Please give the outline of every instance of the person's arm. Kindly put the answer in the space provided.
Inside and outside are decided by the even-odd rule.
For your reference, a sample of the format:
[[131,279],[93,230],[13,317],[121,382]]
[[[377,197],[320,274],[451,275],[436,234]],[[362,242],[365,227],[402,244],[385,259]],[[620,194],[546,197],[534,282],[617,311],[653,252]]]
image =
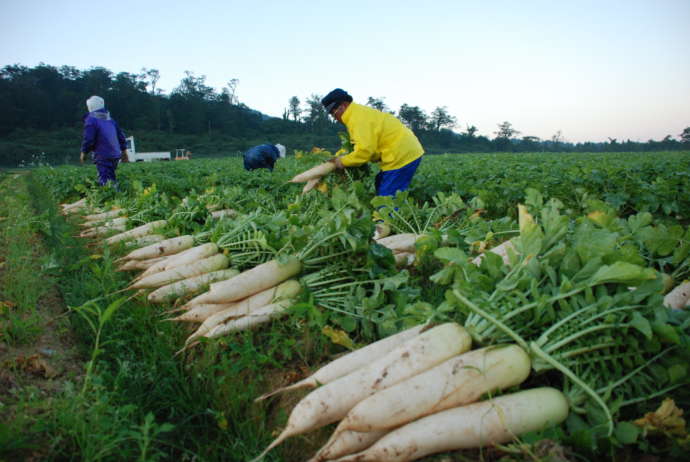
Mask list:
[[82,142],[81,147],[80,158],[80,162],[84,162],[86,154],[92,151],[95,143],[96,133],[96,125],[87,118],[85,122]]
[[129,161],[128,157],[126,139],[124,133],[117,123],[118,122],[114,122],[117,137],[121,153],[121,162],[125,162],[125,163]]
[[351,142],[354,147],[353,152],[344,156],[338,158],[343,167],[355,167],[370,162],[377,149],[377,140],[373,128],[373,124],[371,120],[366,120],[360,121],[350,120],[347,126]]

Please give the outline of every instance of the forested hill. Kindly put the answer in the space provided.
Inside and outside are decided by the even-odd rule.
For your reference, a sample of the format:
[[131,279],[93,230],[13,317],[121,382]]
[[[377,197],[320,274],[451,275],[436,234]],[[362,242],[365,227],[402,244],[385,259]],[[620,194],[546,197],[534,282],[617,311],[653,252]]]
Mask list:
[[[156,88],[160,75],[156,69],[144,70],[138,74],[123,72],[116,73],[102,67],[80,70],[73,67],[41,64],[33,68],[19,65],[7,65],[0,70],[0,164],[8,166],[29,162],[38,156],[51,163],[64,163],[77,159],[86,98],[95,94],[105,98],[107,107],[128,135],[135,135],[139,150],[173,150],[177,148],[191,149],[195,155],[210,156],[237,154],[253,144],[269,142],[286,144],[289,151],[319,146],[332,149],[339,145],[337,133],[345,128],[329,119],[319,101],[322,95],[312,94],[302,101],[296,96],[287,95],[283,117],[268,117],[240,102],[236,96],[237,80],[232,80],[220,92],[205,84],[205,77],[187,71],[180,83],[169,95]],[[560,132],[547,141],[531,136],[517,137],[520,133],[507,121],[499,125],[494,139],[476,135],[477,129],[469,121],[461,123],[443,107],[436,108],[428,115],[418,106],[403,104],[397,112],[386,107],[382,98],[368,97],[367,105],[393,113],[414,130],[428,152],[561,151],[632,151],[690,149],[690,127],[681,136],[681,142],[669,135],[664,140],[641,143],[611,139],[608,143],[569,143],[563,141]],[[451,130],[462,126],[468,127],[461,133]]]

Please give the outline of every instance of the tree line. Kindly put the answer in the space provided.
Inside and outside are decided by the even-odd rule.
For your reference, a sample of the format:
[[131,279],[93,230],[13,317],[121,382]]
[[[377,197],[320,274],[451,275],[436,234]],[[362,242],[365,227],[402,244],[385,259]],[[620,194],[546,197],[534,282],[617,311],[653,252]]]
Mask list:
[[[94,93],[105,98],[107,107],[126,131],[141,134],[158,133],[208,139],[227,140],[236,150],[262,140],[288,139],[294,148],[308,148],[314,141],[335,144],[338,138],[332,136],[344,128],[330,119],[320,103],[321,95],[313,94],[301,101],[297,96],[288,97],[282,117],[269,117],[240,102],[237,93],[239,81],[233,78],[219,91],[206,84],[206,78],[187,71],[177,87],[167,94],[156,86],[161,76],[157,69],[142,69],[141,73],[113,72],[101,66],[83,70],[73,67],[41,64],[34,67],[7,64],[0,72],[0,136],[18,139],[23,134],[31,135],[32,131],[80,130],[85,109],[85,100]],[[449,113],[446,107],[437,107],[428,114],[419,106],[404,104],[396,111],[389,109],[381,97],[368,97],[366,105],[394,114],[415,132],[428,152],[563,151],[600,152],[613,151],[644,151],[686,149],[690,148],[690,126],[678,135],[679,141],[670,135],[659,141],[650,140],[644,143],[611,139],[604,143],[572,143],[565,141],[560,132],[545,140],[532,136],[524,136],[507,121],[499,124],[492,138],[477,134],[477,128],[469,123],[458,132],[458,119]],[[0,145],[0,159],[4,150]]]

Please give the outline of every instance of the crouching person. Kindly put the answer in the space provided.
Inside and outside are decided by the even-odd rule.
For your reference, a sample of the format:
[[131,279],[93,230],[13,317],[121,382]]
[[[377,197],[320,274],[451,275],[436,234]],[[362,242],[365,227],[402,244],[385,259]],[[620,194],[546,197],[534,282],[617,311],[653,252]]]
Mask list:
[[116,122],[105,108],[104,99],[98,96],[91,96],[86,102],[89,113],[84,118],[84,129],[80,157],[80,162],[84,162],[86,154],[91,152],[95,164],[97,168],[100,186],[105,186],[110,180],[117,189],[117,182],[115,172],[120,161],[128,162],[125,135]]
[[248,149],[244,154],[244,166],[245,170],[252,170],[262,168],[266,168],[272,171],[274,167],[275,163],[278,158],[284,158],[286,153],[286,148],[280,144],[262,144]]

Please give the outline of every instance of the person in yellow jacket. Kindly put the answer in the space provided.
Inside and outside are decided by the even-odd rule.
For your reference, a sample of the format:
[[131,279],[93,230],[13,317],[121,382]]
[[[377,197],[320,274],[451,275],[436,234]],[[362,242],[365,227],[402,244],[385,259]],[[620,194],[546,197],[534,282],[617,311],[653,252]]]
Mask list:
[[369,162],[379,162],[381,171],[375,177],[376,194],[380,196],[390,196],[407,189],[421,161],[424,151],[419,141],[412,131],[393,115],[353,102],[353,98],[344,90],[337,88],[326,95],[321,102],[329,114],[346,126],[354,149],[351,153],[331,160],[339,169],[359,166]]

